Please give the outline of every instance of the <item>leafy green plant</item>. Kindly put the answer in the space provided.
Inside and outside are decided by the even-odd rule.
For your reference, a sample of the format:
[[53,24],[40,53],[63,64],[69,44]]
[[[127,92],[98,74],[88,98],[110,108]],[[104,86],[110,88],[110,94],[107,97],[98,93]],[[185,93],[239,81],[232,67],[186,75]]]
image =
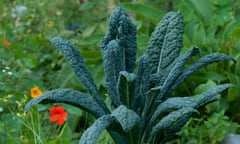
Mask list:
[[[219,63],[211,65],[195,74],[188,82],[183,83],[189,87],[180,87],[182,90],[182,92],[189,91],[193,91],[194,87],[190,87],[188,86],[193,80],[195,86],[207,80],[212,80],[218,83],[228,82],[233,84],[237,87],[229,88],[227,95],[222,97],[222,104],[221,108],[227,111],[225,114],[229,116],[233,120],[239,123],[240,115],[234,111],[238,108],[240,88],[239,59],[240,54],[239,39],[239,24],[240,20],[236,12],[240,9],[239,5],[237,1],[217,0],[202,0],[201,2],[196,0],[188,0],[182,1],[174,2],[178,10],[182,12],[185,17],[185,24],[184,47],[190,47],[194,45],[201,47],[203,54],[208,53],[217,52],[221,52],[227,54],[235,59],[237,63]],[[211,18],[208,16],[211,15]]]
[[147,51],[140,59],[134,74],[137,47],[136,40],[136,29],[125,10],[121,8],[116,8],[111,15],[109,23],[109,29],[102,41],[101,48],[106,79],[106,88],[110,102],[110,108],[104,102],[90,73],[80,53],[75,46],[68,41],[59,37],[51,39],[51,43],[61,50],[72,67],[75,73],[90,94],[91,98],[85,93],[70,89],[58,89],[47,92],[41,96],[31,100],[24,109],[27,111],[34,105],[38,103],[45,103],[62,102],[76,106],[88,112],[94,116],[97,120],[83,134],[79,143],[94,144],[105,128],[108,131],[115,143],[164,143],[170,140],[184,125],[194,113],[198,113],[197,109],[220,98],[216,95],[232,85],[230,84],[224,84],[213,87],[195,97],[175,97],[169,98],[178,86],[186,79],[199,69],[209,64],[220,61],[233,60],[232,58],[224,54],[218,53],[207,55],[201,58],[185,69],[185,65],[190,58],[200,53],[199,49],[194,47],[190,49],[182,55],[179,54],[182,46],[183,22],[183,16],[178,12],[170,12],[166,14],[157,26],[151,36]]
[[194,143],[203,144],[207,143],[212,144],[216,144],[223,140],[226,135],[230,133],[235,133],[237,128],[240,126],[236,123],[232,122],[229,117],[227,117],[224,113],[224,111],[222,111],[218,113],[213,113],[212,115],[208,117],[204,116],[200,118],[191,118],[178,134],[180,135],[181,139],[176,139],[173,143],[183,144],[181,143],[188,144]]

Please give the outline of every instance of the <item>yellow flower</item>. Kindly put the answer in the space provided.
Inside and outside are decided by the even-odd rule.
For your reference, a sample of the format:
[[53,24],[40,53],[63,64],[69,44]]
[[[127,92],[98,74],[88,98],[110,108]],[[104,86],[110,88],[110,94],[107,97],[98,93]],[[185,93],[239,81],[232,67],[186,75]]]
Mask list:
[[12,94],[8,94],[7,97],[8,98],[12,98]]
[[42,95],[42,91],[36,86],[32,88],[31,87],[30,93],[31,91],[31,97],[34,98],[35,98]]
[[26,113],[24,112],[22,113],[18,113],[16,114],[18,118],[19,117],[26,117]]

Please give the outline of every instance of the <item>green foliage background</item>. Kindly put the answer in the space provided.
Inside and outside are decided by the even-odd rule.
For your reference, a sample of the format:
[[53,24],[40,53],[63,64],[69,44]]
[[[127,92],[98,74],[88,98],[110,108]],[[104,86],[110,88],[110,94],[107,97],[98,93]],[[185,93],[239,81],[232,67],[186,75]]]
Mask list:
[[[52,144],[62,141],[69,143],[77,141],[83,130],[89,126],[93,120],[89,115],[70,106],[64,105],[70,114],[67,125],[63,127],[55,127],[48,122],[48,109],[51,105],[43,106],[39,106],[32,110],[34,114],[29,117],[20,117],[16,114],[23,114],[23,108],[27,101],[31,99],[29,91],[35,85],[39,86],[44,92],[56,88],[71,88],[84,91],[82,84],[78,81],[70,67],[66,62],[60,52],[51,46],[48,40],[53,37],[57,36],[61,36],[72,41],[78,47],[86,62],[103,96],[105,91],[102,85],[104,82],[102,61],[99,44],[107,29],[106,23],[111,12],[115,7],[119,5],[125,8],[131,15],[137,28],[138,57],[145,52],[148,39],[155,26],[166,12],[170,10],[178,10],[184,15],[185,29],[184,35],[183,52],[188,50],[191,46],[198,46],[202,51],[202,55],[217,52],[221,52],[232,56],[236,61],[236,63],[222,63],[214,64],[202,69],[180,86],[174,95],[191,95],[198,94],[205,90],[218,84],[227,82],[235,84],[236,88],[231,88],[222,95],[221,101],[210,105],[203,110],[206,122],[196,118],[191,120],[182,131],[173,143],[183,143],[194,141],[205,143],[216,143],[222,139],[225,135],[231,132],[239,133],[240,116],[238,112],[240,111],[238,104],[240,100],[240,29],[239,20],[240,5],[237,0],[151,0],[138,0],[134,1],[114,0],[63,0],[53,1],[41,0],[37,1],[19,0],[1,0],[0,5],[0,77],[1,81],[0,90],[0,107],[4,109],[0,114],[0,142],[15,143],[38,143],[45,142]],[[12,18],[12,9],[18,5],[23,5],[27,7],[27,12],[24,16],[17,18]],[[106,132],[99,141],[101,142],[112,141]],[[216,126],[221,126],[224,130],[221,134],[217,135]],[[5,38],[10,42],[9,48],[5,48],[4,43]],[[201,136],[201,140],[193,135],[197,132]],[[40,124],[45,124],[45,127],[39,129]],[[54,129],[54,133],[51,134],[50,129]],[[71,134],[68,140],[64,139]],[[215,124],[217,118],[220,122]],[[52,136],[47,136],[49,132]],[[221,112],[219,115],[215,112]],[[77,29],[73,28],[77,25]]]

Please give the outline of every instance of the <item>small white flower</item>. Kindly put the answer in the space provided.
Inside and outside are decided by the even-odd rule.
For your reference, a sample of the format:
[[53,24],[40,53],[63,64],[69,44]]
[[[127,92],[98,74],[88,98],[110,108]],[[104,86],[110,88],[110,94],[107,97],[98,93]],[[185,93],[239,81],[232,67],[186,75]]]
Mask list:
[[12,75],[13,73],[12,72],[8,72],[8,75]]
[[4,73],[7,71],[4,69],[1,71]]
[[16,101],[16,102],[18,106],[19,107],[23,106],[22,105],[19,101]]
[[4,68],[8,70],[11,68],[7,66]]
[[3,108],[1,106],[0,108],[0,112],[3,112]]

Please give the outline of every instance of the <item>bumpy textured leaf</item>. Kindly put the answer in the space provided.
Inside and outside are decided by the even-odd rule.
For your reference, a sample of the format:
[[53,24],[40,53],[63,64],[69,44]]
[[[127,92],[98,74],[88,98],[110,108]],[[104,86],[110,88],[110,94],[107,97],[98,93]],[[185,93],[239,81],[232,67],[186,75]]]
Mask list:
[[89,92],[100,106],[104,109],[105,112],[109,112],[106,106],[99,93],[92,77],[80,53],[75,46],[68,41],[62,38],[57,37],[52,39],[51,38],[51,43],[55,46],[60,49],[66,58],[76,74],[81,81]]
[[[189,59],[190,58],[194,56],[199,54],[200,53],[200,49],[195,47],[192,48],[187,51],[187,52],[182,55],[181,55],[174,60],[174,62],[170,65],[168,67],[166,70],[167,71],[161,72],[164,74],[158,74],[163,76],[159,77],[161,78],[158,85],[161,86],[162,86],[167,82],[172,79],[175,79],[176,75],[177,77],[178,75],[181,71],[183,67]],[[163,77],[164,76],[166,77]],[[172,78],[173,77],[175,78]]]
[[160,122],[156,124],[153,128],[150,136],[153,137],[167,129],[182,117],[186,117],[184,116],[190,117],[187,115],[191,114],[190,115],[195,112],[198,112],[194,109],[189,107],[185,108],[183,108],[176,111],[174,111],[170,113],[166,116],[161,119]]
[[149,114],[150,116],[151,110],[152,110],[156,111],[155,110],[154,108],[158,101],[155,101],[155,100],[157,96],[160,92],[160,89],[158,88],[153,88],[147,93],[146,97],[143,111],[141,117],[143,118],[148,117]]
[[[192,113],[190,109],[190,112],[187,112],[185,113],[176,120],[173,123],[163,130],[162,131],[163,135],[160,135],[163,137],[161,137],[157,134],[155,134],[155,137],[151,135],[149,131],[145,131],[145,135],[144,140],[145,143],[154,143],[154,141],[159,141],[160,139],[160,144],[164,144],[168,141],[172,139],[175,134],[181,130],[181,129],[191,117],[193,112],[198,112],[193,110],[193,111]],[[183,111],[183,109],[180,110]],[[159,133],[160,134],[161,130]]]
[[232,87],[235,85],[231,84],[221,84],[223,85],[218,85],[215,87],[209,89],[204,92],[197,97],[197,102],[195,106],[194,104],[194,108],[198,108],[207,104],[218,99],[220,97],[216,96],[216,95],[220,93],[226,89],[230,87]]
[[137,114],[133,111],[129,109],[125,106],[124,105],[120,105],[118,108],[113,111],[111,115],[117,119],[117,120],[121,125],[124,131],[127,132],[129,131],[136,125],[140,122],[140,118],[138,114]]
[[123,52],[123,56],[122,58],[124,62],[125,70],[129,72],[133,72],[136,59],[136,52],[137,48],[136,39],[136,28],[129,18],[129,17],[126,11],[120,7],[117,7],[112,13],[109,23],[109,30],[106,34],[102,41],[101,47],[104,52],[107,48],[108,43],[112,40],[118,40],[119,46],[122,48]]
[[168,111],[179,109],[186,107],[191,107],[196,109],[200,107],[216,100],[219,98],[217,95],[219,93],[232,86],[234,85],[230,84],[221,84],[223,85],[219,85],[213,88],[211,88],[201,94],[197,97],[180,97],[170,98],[163,102],[157,107],[150,120],[147,127],[151,128],[159,116]]
[[168,95],[165,95],[169,87],[171,87],[181,73],[181,71],[183,68],[183,67],[187,61],[190,57],[195,56],[195,55],[200,53],[200,51],[199,49],[194,47],[184,54],[180,56],[173,62],[171,66],[169,66],[170,70],[165,70],[168,71],[168,74],[166,74],[166,79],[165,77],[161,78],[160,85],[161,89],[161,93],[160,94],[157,98],[157,99],[161,99],[167,96]]
[[118,108],[113,111],[111,115],[109,114],[103,116],[97,119],[92,125],[92,126],[87,129],[83,134],[79,142],[79,144],[95,144],[98,138],[104,129],[105,129],[111,125],[109,124],[112,124],[116,122],[116,120],[119,122],[123,129],[123,130],[127,132],[131,130],[134,126],[140,122],[140,117],[133,111],[129,109],[127,109],[127,107],[123,105],[120,105]]
[[108,127],[109,127],[110,124],[114,123],[114,118],[110,115],[105,115],[99,118],[93,123],[91,127],[90,127],[86,130],[84,132],[79,142],[79,144],[96,144],[96,142],[100,135],[103,131],[105,129]]
[[177,122],[176,122],[168,128],[168,129],[166,133],[160,143],[160,144],[164,144],[173,138],[177,132],[179,132],[182,128],[187,122],[191,117],[192,115],[192,113],[186,113],[185,115],[179,118]]
[[152,88],[146,95],[145,101],[144,105],[143,110],[141,114],[142,121],[140,127],[140,132],[141,134],[146,131],[147,127],[147,125],[149,122],[150,117],[155,109],[157,103],[156,101],[154,102],[155,99],[158,94],[159,94],[160,90],[159,88]]
[[150,57],[151,58],[150,63],[152,68],[151,69],[151,73],[160,73],[166,69],[175,59],[175,58],[179,56],[180,49],[182,46],[182,36],[184,28],[183,23],[183,19],[181,14],[177,12],[168,12],[163,18],[157,26],[152,34],[150,39],[148,48],[147,53]]
[[124,70],[124,63],[122,57],[123,56],[122,49],[119,45],[117,40],[112,40],[107,44],[107,48],[104,52],[103,50],[103,61],[106,78],[107,84],[106,82],[106,87],[108,91],[110,99],[111,99],[111,104],[113,108],[118,106],[121,104],[119,94],[117,90],[117,83],[120,71]]
[[44,93],[43,95],[33,99],[25,106],[25,111],[27,111],[34,105],[40,103],[53,103],[58,102],[70,104],[78,107],[92,114],[96,118],[101,116],[105,114],[105,113],[101,107],[94,101],[89,98],[86,94],[74,90],[68,89],[57,89]]
[[145,104],[146,95],[150,88],[150,75],[151,71],[150,70],[149,59],[148,55],[145,54],[145,55],[141,57],[139,62],[138,67],[136,79],[135,86],[134,94],[134,98],[132,102],[132,109],[139,114],[142,112],[144,104]]
[[129,107],[130,106],[130,102],[133,101],[133,90],[134,84],[136,77],[136,75],[132,73],[128,73],[127,71],[122,71],[121,70],[120,75],[118,82],[118,91],[120,96],[121,104],[125,105]]
[[221,53],[215,53],[213,54],[207,55],[201,58],[193,64],[184,70],[180,76],[179,74],[179,76],[176,80],[174,84],[170,87],[168,89],[165,94],[166,95],[168,95],[176,89],[183,81],[189,77],[195,72],[201,68],[207,65],[215,62],[231,60],[233,61],[235,60],[231,57]]

